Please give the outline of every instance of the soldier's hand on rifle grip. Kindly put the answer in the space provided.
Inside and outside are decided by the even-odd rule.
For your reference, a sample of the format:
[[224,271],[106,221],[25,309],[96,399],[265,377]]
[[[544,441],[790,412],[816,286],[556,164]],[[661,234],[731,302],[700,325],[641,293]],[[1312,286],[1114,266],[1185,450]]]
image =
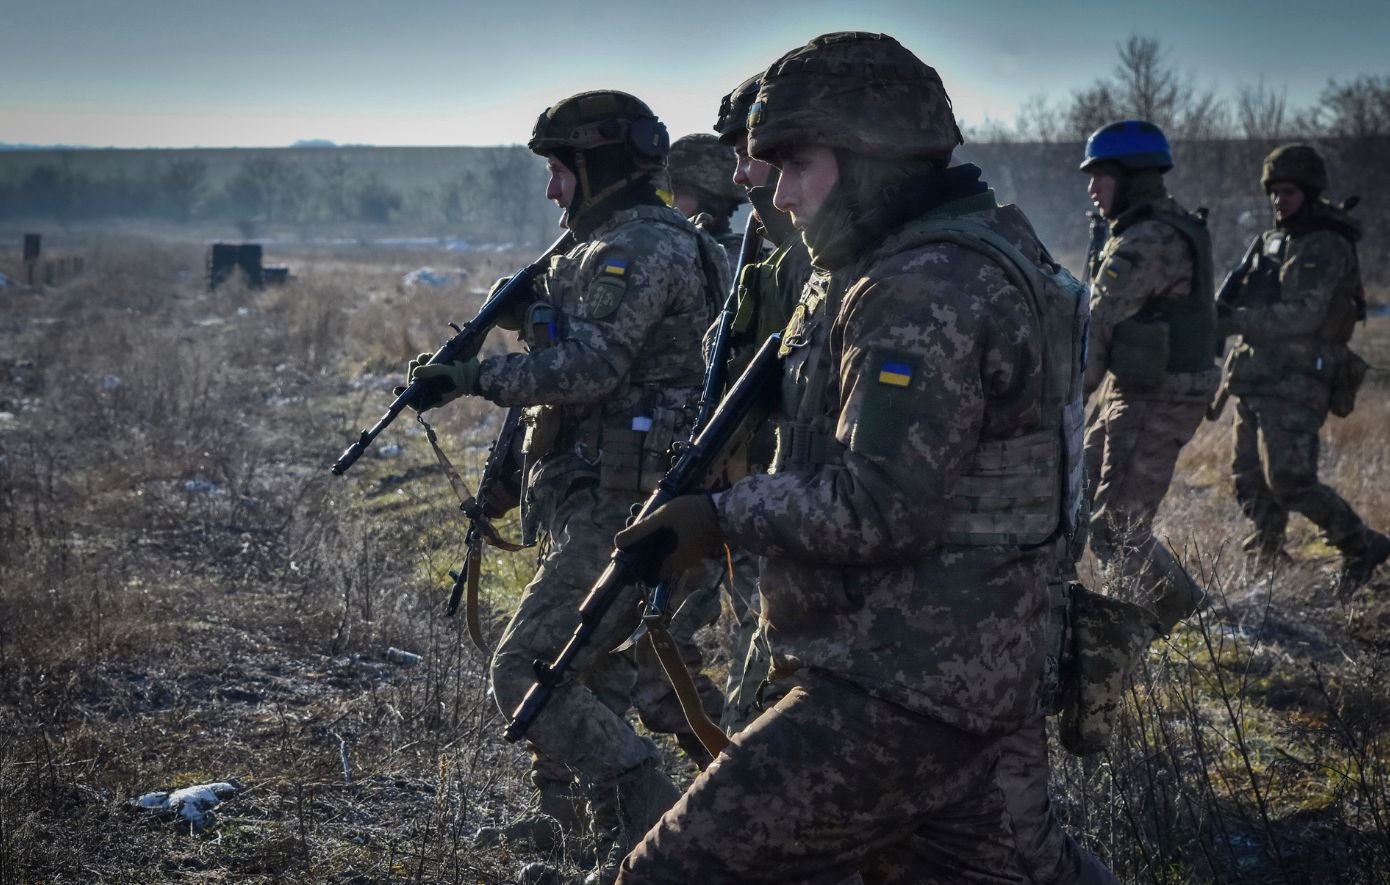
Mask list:
[[719,524],[712,497],[708,492],[699,492],[674,498],[647,517],[620,531],[615,538],[616,547],[634,555],[641,580],[648,585],[674,580],[691,567],[714,553],[725,544],[724,534]]
[[[427,364],[432,354],[422,353],[408,364],[407,384],[413,384],[418,381],[431,382],[410,405],[419,413],[450,402],[466,394],[475,394],[480,362],[475,358],[465,361],[440,364]],[[406,389],[402,388],[395,391],[398,396]]]

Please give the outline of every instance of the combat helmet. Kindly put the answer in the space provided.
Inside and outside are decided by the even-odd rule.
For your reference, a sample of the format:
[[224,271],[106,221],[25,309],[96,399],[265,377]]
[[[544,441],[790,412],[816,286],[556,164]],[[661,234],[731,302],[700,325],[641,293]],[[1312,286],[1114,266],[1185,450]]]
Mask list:
[[1102,164],[1114,163],[1132,171],[1156,168],[1160,173],[1169,171],[1174,165],[1170,146],[1162,130],[1151,122],[1140,120],[1128,120],[1107,125],[1095,131],[1087,140],[1083,162],[1079,167],[1082,172],[1090,172]]
[[574,172],[579,184],[571,214],[576,216],[635,181],[664,169],[670,145],[667,129],[644,102],[627,93],[605,90],[584,92],[567,98],[544,111],[538,118],[527,147],[538,154],[552,153]]
[[946,158],[963,142],[948,95],[937,72],[888,35],[859,32],[838,32],[822,35],[781,57],[768,68],[748,116],[749,153],[757,159],[774,161],[780,149],[795,143],[811,143],[883,159]]
[[738,140],[739,136],[747,130],[747,119],[749,111],[756,98],[761,83],[762,73],[749,78],[721,99],[717,120],[713,128],[720,142],[727,145],[734,145]]
[[1314,148],[1305,144],[1295,143],[1278,147],[1267,156],[1263,164],[1261,186],[1268,191],[1272,183],[1279,181],[1290,182],[1307,191],[1312,191],[1314,198],[1328,188],[1329,182],[1325,163]]
[[717,136],[703,133],[696,133],[679,138],[672,144],[668,159],[668,170],[672,184],[676,187],[693,191],[703,204],[713,215],[726,216],[736,206],[747,201],[745,190],[731,180],[738,162],[734,152],[729,146],[722,144]]

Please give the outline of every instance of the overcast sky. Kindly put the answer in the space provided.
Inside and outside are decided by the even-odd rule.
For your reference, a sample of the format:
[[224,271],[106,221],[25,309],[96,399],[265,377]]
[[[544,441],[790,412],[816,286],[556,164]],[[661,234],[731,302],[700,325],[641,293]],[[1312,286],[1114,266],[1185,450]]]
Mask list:
[[486,3],[425,0],[0,0],[6,48],[0,55],[0,141],[124,146],[277,146],[303,139],[382,145],[457,145],[525,142],[538,111],[570,93],[593,88],[621,88],[647,100],[675,136],[709,129],[721,95],[784,52],[825,31],[852,29],[890,33],[940,72],[960,116],[973,125],[987,116],[1011,120],[1020,103],[1039,92],[1060,100],[1111,69],[1117,43],[1134,34],[1160,38],[1182,70],[1224,93],[1262,77],[1296,107],[1313,102],[1330,77],[1348,79],[1362,73],[1390,74],[1390,0],[1263,0],[1259,2],[1094,0],[987,0],[902,2],[795,0],[547,0]]

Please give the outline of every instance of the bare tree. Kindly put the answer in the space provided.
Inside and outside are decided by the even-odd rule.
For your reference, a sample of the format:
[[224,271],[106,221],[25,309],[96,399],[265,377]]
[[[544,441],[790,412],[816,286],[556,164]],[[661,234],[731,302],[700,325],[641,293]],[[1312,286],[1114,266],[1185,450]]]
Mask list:
[[1363,138],[1390,136],[1390,76],[1362,76],[1342,85],[1331,79],[1321,95],[1320,105],[1303,116],[1301,128],[1332,137]]
[[1267,89],[1262,75],[1254,88],[1248,85],[1240,87],[1236,101],[1236,116],[1238,131],[1246,139],[1277,140],[1284,134],[1285,126],[1287,89],[1276,93]]
[[160,177],[159,185],[164,199],[179,221],[186,222],[205,187],[207,172],[207,163],[201,157],[177,157],[169,162]]

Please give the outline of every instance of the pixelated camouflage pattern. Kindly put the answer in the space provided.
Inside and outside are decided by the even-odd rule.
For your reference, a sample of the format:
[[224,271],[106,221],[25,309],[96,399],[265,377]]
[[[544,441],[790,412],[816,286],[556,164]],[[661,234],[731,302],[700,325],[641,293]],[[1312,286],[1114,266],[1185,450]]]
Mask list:
[[732,146],[738,141],[738,137],[746,131],[749,109],[756,99],[762,76],[760,72],[744,81],[732,91],[721,98],[720,106],[713,129],[722,143]]
[[[1092,282],[1090,333],[1084,391],[1088,398],[1102,383],[1110,367],[1116,326],[1139,313],[1151,299],[1179,299],[1191,294],[1194,277],[1192,250],[1186,238],[1170,224],[1152,219],[1130,225],[1107,241],[1097,260]],[[1146,392],[1184,396],[1206,385],[1211,385],[1208,398],[1219,382],[1219,371],[1214,368],[1194,373],[1166,373],[1159,390]],[[1152,203],[1154,211],[1174,214],[1185,214],[1183,207],[1170,196]]]
[[742,732],[625,859],[617,881],[623,885],[789,883],[839,885],[859,873],[863,882],[886,885],[930,883],[1025,883],[1000,789],[995,779],[996,741],[957,730],[825,679],[807,677],[767,713]]
[[1076,584],[1073,591],[1072,625],[1076,674],[1073,694],[1062,713],[1059,736],[1064,746],[1076,755],[1088,755],[1102,751],[1108,746],[1123,696],[1124,680],[1155,636],[1154,616],[1141,606],[1097,594]]
[[1077,843],[1061,826],[1050,798],[1048,741],[1045,718],[1040,715],[1031,718],[1017,731],[1003,738],[1000,743],[997,779],[1004,796],[1019,855],[1032,883],[1039,885],[1120,885],[1113,873],[1091,853]]
[[1161,541],[1153,536],[1153,521],[1172,480],[1178,456],[1204,419],[1206,410],[1219,381],[1219,370],[1214,367],[1209,373],[1189,373],[1192,382],[1186,390],[1171,386],[1162,393],[1148,394],[1121,393],[1109,379],[1102,388],[1099,403],[1086,432],[1085,454],[1092,493],[1090,545],[1109,582],[1126,597],[1153,608],[1173,589],[1185,592],[1166,598],[1170,604],[1185,596],[1193,601],[1186,610],[1164,607],[1165,633],[1175,622],[1191,614],[1202,594],[1188,573]]
[[[610,558],[614,537],[642,495],[598,487],[601,473],[598,452],[576,450],[575,435],[602,417],[626,423],[659,407],[682,415],[693,411],[703,366],[698,332],[710,323],[714,308],[703,265],[713,264],[719,281],[728,280],[720,261],[702,262],[696,232],[679,214],[665,207],[642,207],[618,212],[565,255],[554,258],[547,274],[538,281],[537,294],[557,307],[560,343],[547,349],[489,357],[481,362],[479,389],[485,397],[502,405],[560,406],[557,451],[528,458],[524,521],[537,532],[543,552],[535,578],[528,586],[493,658],[493,691],[501,713],[509,716],[534,680],[533,660],[553,658],[572,634],[578,620],[578,606]],[[635,678],[633,657],[606,653],[629,635],[636,622],[620,615],[635,612],[639,591],[633,587],[620,602],[528,734],[538,775],[553,780],[607,781],[655,757],[654,745],[635,734],[624,719]],[[601,316],[593,316],[595,299],[604,303]],[[607,271],[621,263],[622,275]]]
[[1274,181],[1285,181],[1320,192],[1328,189],[1329,181],[1325,163],[1315,149],[1308,145],[1295,143],[1278,147],[1267,156],[1262,165],[1261,186],[1267,190]]
[[[1187,297],[1194,282],[1193,252],[1184,236],[1171,225],[1156,219],[1132,224],[1108,240],[1098,260],[1093,288],[1086,383],[1087,396],[1100,387],[1100,397],[1086,431],[1085,453],[1092,494],[1090,541],[1093,553],[1114,580],[1125,583],[1125,596],[1153,607],[1170,587],[1190,591],[1195,585],[1181,565],[1152,534],[1152,521],[1170,484],[1179,452],[1195,433],[1220,382],[1220,369],[1215,364],[1200,372],[1165,373],[1160,384],[1142,389],[1130,388],[1108,371],[1117,325],[1134,316],[1153,299]],[[1153,202],[1154,211],[1175,214],[1185,211],[1172,197]]]
[[[635,120],[655,116],[645,103],[630,94],[609,90],[594,90],[573,95],[546,109],[537,119],[528,147],[532,152],[543,154],[559,147],[586,150],[606,144],[620,144],[625,141],[627,129]],[[604,128],[605,120],[619,124],[610,129]],[[660,166],[661,162],[638,164]]]
[[[1233,396],[1276,396],[1324,413],[1327,409],[1334,369],[1343,352],[1343,346],[1318,338],[1335,303],[1348,303],[1361,288],[1357,256],[1352,240],[1332,229],[1290,230],[1278,227],[1264,233],[1259,259],[1247,274],[1233,302],[1232,324],[1239,337],[1227,359],[1227,383]],[[1355,222],[1343,214],[1348,225]]]
[[1236,496],[1244,514],[1274,541],[1282,538],[1291,511],[1301,513],[1324,532],[1330,545],[1338,546],[1361,539],[1365,525],[1349,504],[1333,489],[1318,481],[1319,431],[1326,417],[1326,408],[1314,409],[1298,401],[1276,396],[1243,395],[1237,401],[1233,438],[1232,470]]
[[[1040,431],[1046,380],[1038,325],[1026,298],[991,259],[957,245],[937,243],[899,251],[900,234],[889,237],[875,253],[836,273],[814,273],[792,322],[810,346],[793,347],[785,360],[783,410],[794,409],[822,352],[833,371],[813,423],[828,428],[831,455],[824,466],[746,477],[721,496],[718,513],[729,540],[767,558],[760,577],[768,633],[778,673],[806,667],[831,673],[879,696],[963,729],[1006,733],[1034,711],[1044,660],[1043,626],[1048,614],[1047,584],[1063,552],[1061,542],[1036,546],[947,546],[945,501],[980,444]],[[1026,218],[1015,206],[994,207],[961,216],[998,232],[1036,263],[1041,248]],[[879,379],[884,359],[914,363],[910,385],[888,385]],[[836,293],[845,293],[838,311],[827,306]]]
[[750,156],[775,163],[778,151],[791,144],[817,144],[886,159],[948,156],[962,141],[950,100],[937,72],[888,35],[859,32],[837,32],[816,37],[804,46],[785,54],[767,69],[748,118]]
[[738,205],[748,201],[746,190],[732,181],[737,161],[733,148],[721,142],[716,135],[697,133],[680,137],[672,145],[666,162],[672,185],[701,191],[718,201]]

